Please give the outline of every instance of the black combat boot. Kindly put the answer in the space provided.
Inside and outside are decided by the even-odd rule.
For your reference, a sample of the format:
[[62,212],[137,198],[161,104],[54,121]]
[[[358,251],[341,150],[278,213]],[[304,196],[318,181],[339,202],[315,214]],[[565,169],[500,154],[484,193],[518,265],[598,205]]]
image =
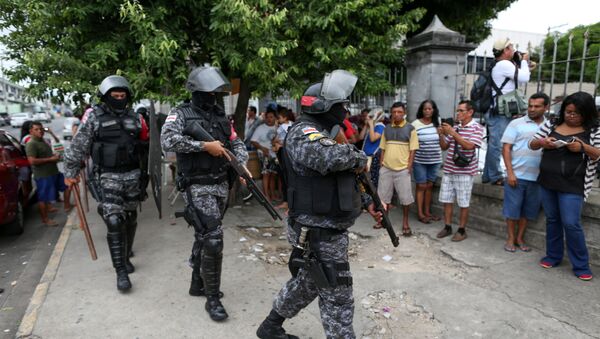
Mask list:
[[133,253],[132,248],[135,237],[137,227],[137,223],[134,219],[133,221],[129,221],[129,222],[126,227],[127,239],[127,255],[125,265],[126,263],[127,272],[130,274],[134,272],[135,268],[133,264],[131,263],[130,259],[133,255]]
[[[194,268],[192,272],[191,284],[190,285],[189,294],[192,296],[203,296],[207,295],[205,293],[204,284],[200,274],[200,269],[198,268]],[[219,298],[223,298],[224,294],[221,290],[217,293]]]
[[198,267],[194,267],[192,273],[191,282],[190,286],[189,293],[192,296],[204,296],[205,294],[204,285],[202,279],[200,275],[200,268]]
[[218,239],[209,239],[204,244],[202,251],[201,268],[200,272],[204,284],[205,292],[207,296],[207,300],[205,307],[211,319],[215,321],[222,321],[226,319],[228,315],[220,301],[219,291],[220,287],[220,282],[222,263],[222,239],[216,238]]
[[117,276],[117,287],[119,291],[126,291],[131,289],[132,285],[129,279],[127,269],[125,264],[126,254],[126,244],[123,238],[123,232],[107,232],[107,241],[112,260]]
[[282,326],[283,322],[285,318],[279,315],[275,310],[271,310],[270,314],[267,317],[261,324],[258,329],[256,333],[257,337],[263,339],[299,339],[298,337],[290,334],[286,334],[286,333]]

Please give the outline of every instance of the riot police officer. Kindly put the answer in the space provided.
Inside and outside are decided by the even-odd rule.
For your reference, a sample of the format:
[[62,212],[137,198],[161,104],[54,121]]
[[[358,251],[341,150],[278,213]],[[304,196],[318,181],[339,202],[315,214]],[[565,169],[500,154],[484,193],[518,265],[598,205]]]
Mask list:
[[[216,101],[216,93],[227,92],[232,88],[229,82],[217,67],[204,66],[193,69],[189,76],[185,87],[192,93],[191,103],[185,103],[172,110],[167,117],[161,133],[161,143],[164,151],[176,151],[178,171],[177,185],[182,192],[186,204],[185,217],[195,231],[195,238],[189,263],[193,270],[189,294],[193,296],[207,295],[205,308],[213,321],[224,321],[228,315],[221,302],[220,284],[222,264],[223,239],[222,220],[225,211],[230,182],[233,177],[227,159],[226,148],[234,153],[240,163],[245,164],[248,158],[245,146],[232,132],[232,128],[223,108]],[[216,140],[208,142],[195,139],[183,132],[197,123]]]
[[85,113],[81,120],[81,124],[65,154],[65,184],[70,185],[79,181],[78,175],[84,162],[91,153],[93,172],[89,178],[92,194],[98,202],[98,212],[102,217],[107,227],[107,241],[112,261],[117,277],[117,287],[119,291],[127,291],[132,287],[128,274],[134,272],[134,267],[129,260],[137,227],[137,208],[141,198],[140,180],[141,174],[140,164],[141,154],[147,153],[148,128],[143,118],[131,109],[132,92],[129,82],[122,76],[112,75],[105,78],[99,86],[98,94],[101,102]]
[[329,134],[334,126],[342,124],[346,113],[345,104],[357,81],[357,77],[346,71],[337,70],[326,75],[321,83],[314,84],[307,89],[301,101],[303,115],[288,131],[284,146],[284,164],[288,188],[289,215],[287,237],[294,247],[290,259],[290,270],[293,276],[277,294],[270,313],[257,330],[257,337],[273,339],[298,338],[286,333],[282,326],[284,320],[293,317],[318,296],[322,323],[327,338],[354,338],[352,282],[348,260],[348,229],[361,213],[361,207],[367,207],[370,213],[377,219],[381,217],[374,209],[370,199],[361,195],[355,175],[366,167],[367,159],[365,154],[343,140],[343,132],[336,136]]

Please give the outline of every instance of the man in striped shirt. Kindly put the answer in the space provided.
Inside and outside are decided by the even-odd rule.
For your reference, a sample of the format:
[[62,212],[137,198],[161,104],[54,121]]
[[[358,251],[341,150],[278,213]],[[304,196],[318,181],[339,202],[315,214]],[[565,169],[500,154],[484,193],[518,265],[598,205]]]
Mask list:
[[473,183],[473,177],[477,174],[478,156],[477,150],[481,145],[484,132],[484,128],[473,119],[473,108],[471,102],[463,99],[459,104],[456,111],[456,119],[459,123],[453,127],[446,123],[442,123],[441,130],[444,136],[440,138],[441,149],[447,151],[443,167],[444,174],[439,195],[439,201],[444,204],[444,216],[445,226],[437,235],[438,239],[452,234],[452,223],[453,205],[455,199],[460,208],[459,227],[451,241],[461,241],[467,238],[465,230],[468,217],[468,211]]

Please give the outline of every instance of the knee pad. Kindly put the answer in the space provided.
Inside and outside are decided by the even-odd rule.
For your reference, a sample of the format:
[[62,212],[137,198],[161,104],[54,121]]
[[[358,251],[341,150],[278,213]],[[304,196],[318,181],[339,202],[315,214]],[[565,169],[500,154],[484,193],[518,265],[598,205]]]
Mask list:
[[104,219],[104,221],[107,226],[109,232],[121,232],[125,222],[125,219],[123,215],[119,214],[111,214]]
[[223,249],[223,241],[222,237],[217,237],[213,238],[208,238],[204,240],[203,249],[204,253],[211,255],[221,254]]

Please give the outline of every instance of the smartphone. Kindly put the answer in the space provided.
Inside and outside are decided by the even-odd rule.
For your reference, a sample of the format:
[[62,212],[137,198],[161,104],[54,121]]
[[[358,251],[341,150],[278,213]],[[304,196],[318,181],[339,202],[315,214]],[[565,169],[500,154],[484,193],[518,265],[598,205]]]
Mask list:
[[561,148],[562,147],[569,144],[570,143],[563,140],[557,140],[552,143],[558,148]]

